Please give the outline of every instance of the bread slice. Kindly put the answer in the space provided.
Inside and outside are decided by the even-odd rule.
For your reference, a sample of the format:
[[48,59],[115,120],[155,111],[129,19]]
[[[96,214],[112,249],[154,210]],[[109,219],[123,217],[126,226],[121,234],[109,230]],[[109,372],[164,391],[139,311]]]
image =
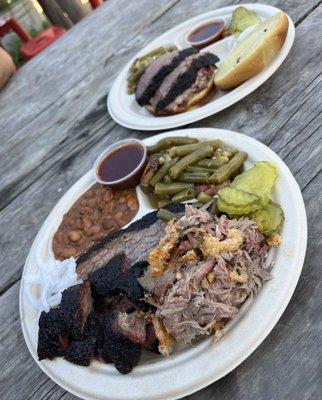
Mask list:
[[258,73],[266,67],[277,54],[283,45],[287,35],[289,22],[287,17],[284,13],[280,12],[275,15],[267,19],[261,23],[248,35],[242,40],[236,46],[219,67],[215,77],[215,85],[222,89],[231,89],[236,87]]
[[186,112],[193,109],[198,107],[206,103],[212,96],[215,90],[214,79],[216,72],[215,70],[211,77],[210,77],[206,87],[201,91],[196,94],[191,98],[187,104],[179,106],[177,112],[171,112],[163,110],[157,113],[153,110],[152,106],[148,105],[146,107],[150,112],[157,116],[173,115]]

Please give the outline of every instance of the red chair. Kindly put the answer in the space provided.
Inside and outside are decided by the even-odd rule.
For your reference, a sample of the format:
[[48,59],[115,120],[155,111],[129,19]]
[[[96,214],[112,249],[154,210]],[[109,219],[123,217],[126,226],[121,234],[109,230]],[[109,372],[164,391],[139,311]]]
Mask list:
[[10,18],[0,20],[0,37],[4,36],[11,31],[14,31],[24,43],[21,47],[20,51],[23,57],[28,60],[32,58],[38,54],[51,44],[67,31],[63,28],[54,26],[47,29],[42,32],[33,38],[29,35],[15,19]]
[[103,0],[89,0],[89,1],[91,4],[93,8],[94,9],[95,9],[101,5],[103,4]]

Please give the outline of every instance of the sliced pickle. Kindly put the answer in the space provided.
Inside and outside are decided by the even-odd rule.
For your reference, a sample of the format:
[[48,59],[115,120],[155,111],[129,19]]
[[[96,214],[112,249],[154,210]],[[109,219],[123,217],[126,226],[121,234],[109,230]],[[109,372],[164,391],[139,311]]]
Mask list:
[[218,195],[217,208],[221,211],[233,216],[242,215],[246,215],[250,213],[260,209],[262,207],[260,201],[259,197],[254,194],[246,192],[242,190],[234,188],[230,186],[231,187],[226,187],[218,191]]
[[256,13],[242,6],[238,6],[234,11],[232,15],[232,19],[229,28],[229,32],[234,35],[240,35],[244,30],[253,25],[257,24],[261,22],[261,20],[257,15]]
[[279,233],[283,225],[284,219],[284,214],[282,208],[276,203],[269,201],[268,206],[264,209],[259,210],[252,213],[251,217],[257,224],[259,228],[265,235],[269,235],[273,233]]
[[263,161],[257,163],[251,168],[237,176],[233,181],[230,186],[231,187],[242,190],[255,195],[259,197],[262,207],[266,207],[269,201],[269,196],[276,179],[278,176],[278,172],[277,168],[274,163]]

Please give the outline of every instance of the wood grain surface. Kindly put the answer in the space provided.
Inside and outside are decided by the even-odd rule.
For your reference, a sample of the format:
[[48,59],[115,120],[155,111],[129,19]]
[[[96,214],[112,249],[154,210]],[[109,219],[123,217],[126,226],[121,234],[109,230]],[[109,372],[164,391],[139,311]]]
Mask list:
[[[74,27],[63,37],[20,69],[0,95],[0,225],[0,363],[0,400],[77,399],[49,379],[38,367],[28,352],[21,332],[18,305],[19,286],[23,265],[32,242],[44,219],[65,191],[90,168],[98,152],[114,141],[131,136],[143,138],[151,134],[132,131],[115,124],[106,111],[106,96],[114,78],[124,63],[147,43],[165,31],[188,18],[213,9],[243,2],[218,0],[165,0],[161,1],[141,0],[110,0]],[[191,400],[246,400],[250,399],[263,400],[280,399],[305,400],[322,398],[321,355],[322,324],[321,319],[322,302],[320,278],[322,238],[320,225],[321,207],[321,127],[322,123],[321,78],[322,6],[319,0],[266,0],[269,4],[281,8],[290,15],[296,26],[296,39],[290,54],[278,71],[261,87],[238,103],[214,116],[190,125],[192,127],[211,127],[235,130],[256,138],[270,147],[286,162],[300,185],[306,206],[309,230],[307,255],[300,280],[289,306],[270,335],[246,361],[221,380],[187,398]]]

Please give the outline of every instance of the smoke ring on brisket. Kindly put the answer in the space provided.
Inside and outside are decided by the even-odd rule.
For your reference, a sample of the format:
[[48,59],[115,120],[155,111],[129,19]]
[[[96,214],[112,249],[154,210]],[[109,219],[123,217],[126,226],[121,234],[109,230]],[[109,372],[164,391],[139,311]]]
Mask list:
[[158,72],[152,79],[148,86],[141,96],[137,97],[136,95],[136,100],[140,106],[147,105],[151,99],[155,94],[159,88],[166,77],[168,75],[177,67],[179,66],[182,61],[183,61],[189,56],[198,52],[195,48],[189,48],[181,51],[175,56],[169,64],[163,66]]
[[217,56],[211,53],[207,53],[202,55],[198,58],[193,60],[188,70],[184,72],[170,89],[164,98],[159,101],[156,106],[156,112],[160,112],[164,109],[170,104],[180,95],[192,85],[193,85],[196,80],[198,72],[201,68],[206,68],[214,65],[220,60]]

